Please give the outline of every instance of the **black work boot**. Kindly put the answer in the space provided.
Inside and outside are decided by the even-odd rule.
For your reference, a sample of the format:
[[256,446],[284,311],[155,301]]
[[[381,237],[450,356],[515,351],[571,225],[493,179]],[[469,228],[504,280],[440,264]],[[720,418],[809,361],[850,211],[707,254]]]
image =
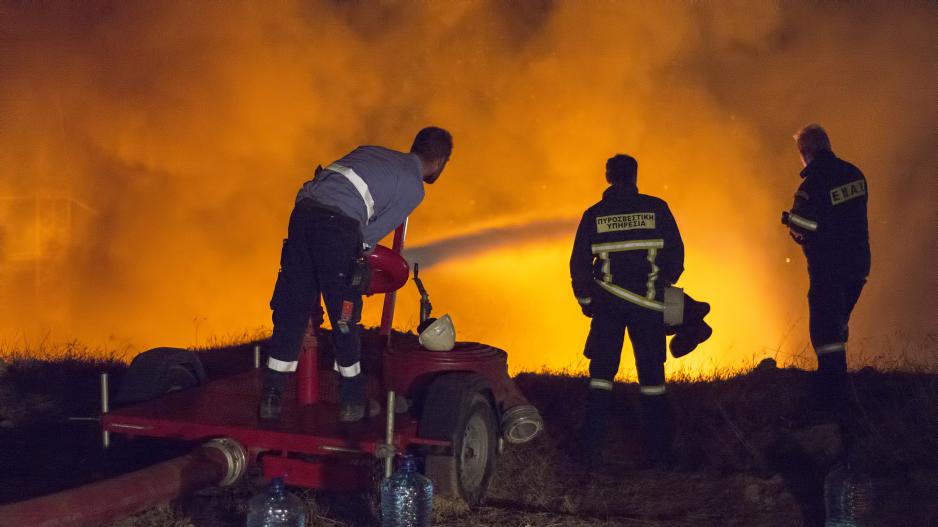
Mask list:
[[643,441],[649,467],[666,470],[672,469],[675,462],[672,450],[673,432],[670,413],[666,395],[640,395],[640,402],[643,430]]
[[288,374],[268,369],[265,373],[264,383],[258,407],[258,415],[261,420],[279,420],[281,415],[281,401],[283,389],[285,385]]
[[840,420],[847,414],[848,406],[848,382],[845,351],[823,354],[818,357],[818,369],[814,376],[813,382],[814,384],[813,395],[816,399],[816,407],[824,414],[830,418]]
[[359,404],[343,403],[340,405],[339,420],[341,422],[348,423],[361,421],[365,416],[367,407],[367,415],[369,418],[377,416],[380,412],[380,405],[375,399],[368,399],[367,402]]
[[362,373],[353,377],[342,377],[340,380],[340,400],[339,421],[346,423],[357,422],[363,419],[367,412],[368,417],[373,417],[380,413],[380,405],[375,401],[367,398],[366,393],[366,378]]
[[580,463],[587,468],[594,468],[602,463],[601,449],[607,426],[609,410],[611,404],[612,390],[589,388],[587,398],[586,414],[581,435],[581,444],[578,457]]

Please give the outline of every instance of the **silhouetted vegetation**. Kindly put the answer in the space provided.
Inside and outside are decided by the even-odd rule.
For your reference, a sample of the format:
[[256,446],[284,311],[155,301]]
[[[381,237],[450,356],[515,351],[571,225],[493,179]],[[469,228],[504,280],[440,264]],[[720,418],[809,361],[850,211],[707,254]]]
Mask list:
[[[546,433],[530,444],[505,448],[485,505],[473,511],[438,498],[434,524],[453,526],[554,525],[558,526],[667,525],[740,525],[823,525],[822,481],[828,470],[849,452],[853,463],[871,473],[876,489],[877,518],[882,525],[928,525],[938,521],[938,374],[894,363],[889,371],[870,367],[851,373],[851,411],[843,426],[817,412],[809,391],[810,372],[800,368],[776,368],[773,361],[765,361],[747,371],[729,372],[719,378],[699,379],[678,375],[668,386],[677,425],[675,447],[679,459],[674,471],[641,469],[637,384],[618,382],[614,390],[616,409],[604,454],[607,465],[587,473],[574,462],[585,389],[584,378],[556,372],[521,373],[515,381],[545,418]],[[115,387],[127,365],[119,357],[99,358],[102,354],[74,345],[51,353],[31,353],[27,350],[4,350],[0,388],[0,501],[11,502],[122,473],[179,454],[181,449],[154,442],[123,443],[103,454],[96,421],[71,419],[98,415],[99,372],[108,371]],[[247,498],[263,484],[255,473],[230,489],[211,488],[116,523],[120,527],[167,527],[235,525],[242,523]],[[316,525],[369,525],[367,498],[295,489],[308,503]],[[252,367],[254,340],[199,352],[211,377]],[[938,359],[935,336],[922,344]]]

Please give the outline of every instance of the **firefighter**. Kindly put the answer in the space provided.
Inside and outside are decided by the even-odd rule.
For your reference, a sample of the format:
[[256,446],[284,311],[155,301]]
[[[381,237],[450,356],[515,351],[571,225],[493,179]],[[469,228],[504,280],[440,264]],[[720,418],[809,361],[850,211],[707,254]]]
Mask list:
[[303,185],[296,197],[281,255],[280,270],[270,304],[274,327],[259,409],[260,419],[280,419],[281,397],[290,373],[295,372],[302,339],[312,311],[318,312],[320,294],[333,327],[334,367],[340,377],[340,422],[360,421],[366,413],[376,413],[377,405],[367,400],[365,378],[361,370],[359,324],[367,267],[363,258],[383,238],[404,221],[424,198],[424,183],[434,184],[448,162],[452,149],[452,136],[442,128],[428,127],[418,131],[409,154],[377,146],[362,146],[327,167],[318,169],[315,177]]
[[871,262],[867,218],[867,182],[859,168],[833,155],[828,135],[819,124],[808,124],[794,136],[804,167],[800,174],[802,181],[795,194],[793,209],[782,213],[782,223],[788,227],[793,240],[801,246],[806,257],[810,284],[808,294],[810,339],[818,360],[818,367],[815,379],[815,394],[819,408],[838,409],[846,402],[846,348],[849,318],[869,275]]
[[612,398],[613,380],[618,369],[626,327],[633,347],[640,388],[640,404],[643,426],[643,443],[650,462],[660,466],[670,464],[672,433],[664,375],[665,349],[664,289],[677,281],[683,270],[684,247],[677,225],[666,203],[661,199],[639,193],[637,187],[637,161],[630,156],[618,154],[606,162],[606,180],[611,186],[604,191],[602,199],[585,212],[578,227],[570,262],[573,291],[584,314],[592,319],[584,353],[589,360],[590,376],[581,455],[588,466],[598,463]]

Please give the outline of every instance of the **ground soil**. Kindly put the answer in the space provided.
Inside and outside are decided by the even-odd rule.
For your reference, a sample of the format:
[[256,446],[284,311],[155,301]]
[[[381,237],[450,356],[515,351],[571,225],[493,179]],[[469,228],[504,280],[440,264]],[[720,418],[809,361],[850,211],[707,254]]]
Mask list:
[[[586,471],[576,462],[577,436],[587,385],[582,377],[527,373],[516,376],[517,384],[545,418],[546,432],[530,444],[507,447],[498,459],[498,468],[484,504],[472,511],[455,501],[436,499],[434,524],[450,526],[819,526],[824,524],[823,483],[825,475],[849,453],[852,465],[870,475],[874,485],[875,507],[873,525],[938,526],[938,374],[867,370],[851,373],[851,413],[842,423],[817,410],[810,396],[810,371],[778,368],[768,362],[753,370],[724,379],[669,383],[669,395],[677,425],[675,446],[678,462],[671,470],[643,468],[637,413],[638,389],[634,384],[615,383],[615,409],[604,454],[605,466]],[[150,441],[119,442],[107,452],[100,448],[100,431],[94,418],[98,412],[98,374],[108,370],[116,386],[126,368],[121,362],[77,357],[40,361],[21,355],[0,365],[0,504],[46,494],[136,469],[181,454],[185,447]],[[243,525],[247,499],[264,485],[254,471],[233,488],[210,488],[115,523],[113,527],[194,527]],[[314,526],[374,525],[368,496],[334,495],[294,488],[309,506]],[[253,342],[200,354],[211,376],[251,367]]]

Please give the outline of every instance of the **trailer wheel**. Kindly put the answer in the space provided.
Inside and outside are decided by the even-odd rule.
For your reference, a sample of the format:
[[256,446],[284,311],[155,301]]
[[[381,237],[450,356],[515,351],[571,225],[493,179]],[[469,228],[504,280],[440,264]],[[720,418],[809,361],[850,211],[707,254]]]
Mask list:
[[150,400],[172,392],[196,386],[204,382],[207,378],[200,360],[192,351],[178,348],[156,348],[143,352],[135,357],[123,378],[115,403],[125,404]]
[[[433,481],[435,494],[463,499],[470,506],[479,505],[483,499],[496,465],[497,430],[496,417],[491,401],[483,387],[487,385],[481,377],[473,374],[452,374],[440,379],[444,391],[458,399],[458,403],[450,407],[448,413],[456,416],[448,438],[452,443],[452,448],[442,452],[431,451],[425,457],[424,473]],[[425,412],[433,412],[434,408],[425,408]],[[435,395],[440,396],[439,390]]]

